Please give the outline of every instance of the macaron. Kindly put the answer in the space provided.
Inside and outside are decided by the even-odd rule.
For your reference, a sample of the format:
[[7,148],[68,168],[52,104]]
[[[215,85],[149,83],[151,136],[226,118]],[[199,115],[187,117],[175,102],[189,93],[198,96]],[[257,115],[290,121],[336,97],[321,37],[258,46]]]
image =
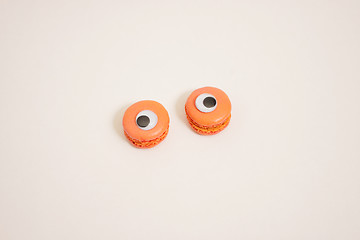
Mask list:
[[125,113],[123,117],[123,125],[124,133],[126,137],[135,147],[142,148],[149,148],[153,147],[157,145],[164,140],[168,133],[170,120],[169,115],[166,109],[159,103],[155,101],[149,100],[144,100],[135,103],[128,108]]
[[225,129],[228,125],[230,121],[231,115],[231,103],[229,98],[225,92],[217,88],[213,87],[205,87],[194,90],[189,96],[185,105],[185,110],[187,117],[189,123],[193,130],[198,133],[202,135],[212,135],[216,134]]

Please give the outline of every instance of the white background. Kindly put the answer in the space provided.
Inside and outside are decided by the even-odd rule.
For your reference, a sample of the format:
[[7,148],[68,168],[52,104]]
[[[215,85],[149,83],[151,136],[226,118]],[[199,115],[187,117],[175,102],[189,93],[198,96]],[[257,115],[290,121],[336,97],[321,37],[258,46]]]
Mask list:
[[[151,240],[194,239],[214,240],[223,239],[317,239],[360,240],[360,1],[89,1],[1,0],[0,5],[0,240],[97,239]],[[131,146],[123,136],[121,122],[124,111],[131,104],[142,99],[156,99],[168,109],[171,119],[169,136],[158,147],[148,150],[140,150]],[[195,134],[188,125],[184,113],[184,104],[191,91],[202,86],[218,86],[229,95],[233,105],[232,120],[228,128],[218,135],[205,137]]]

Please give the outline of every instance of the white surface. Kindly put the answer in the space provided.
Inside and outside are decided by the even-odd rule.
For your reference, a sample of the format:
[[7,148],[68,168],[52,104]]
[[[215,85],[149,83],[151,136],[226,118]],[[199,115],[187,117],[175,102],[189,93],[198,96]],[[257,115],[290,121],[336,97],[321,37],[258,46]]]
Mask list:
[[[317,239],[360,240],[360,107],[359,43],[360,1],[177,1],[15,1],[0,2],[0,240],[97,239],[207,239]],[[152,99],[161,102],[169,111],[171,122],[169,135],[162,144],[152,150],[139,150],[130,146],[121,133],[121,117],[130,104],[142,99]],[[232,120],[228,128],[219,135],[208,137],[196,135],[187,124],[183,109],[187,95],[196,88],[209,85],[219,87],[229,95],[233,105]]]

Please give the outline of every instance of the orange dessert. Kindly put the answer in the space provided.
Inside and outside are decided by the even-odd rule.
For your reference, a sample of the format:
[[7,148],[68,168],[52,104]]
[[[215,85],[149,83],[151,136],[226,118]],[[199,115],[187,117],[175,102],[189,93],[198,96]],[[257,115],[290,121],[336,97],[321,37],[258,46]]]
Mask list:
[[189,122],[194,131],[200,134],[205,135],[212,135],[218,133],[227,127],[230,121],[231,115],[231,103],[227,95],[221,90],[217,88],[213,87],[204,87],[196,90],[191,93],[186,102],[185,107],[185,111]]
[[124,133],[128,140],[135,146],[139,148],[150,148],[155,146],[165,139],[168,133],[169,125],[169,116],[167,110],[159,103],[155,101],[149,100],[144,100],[135,103],[128,108],[125,113],[123,119],[123,125]]

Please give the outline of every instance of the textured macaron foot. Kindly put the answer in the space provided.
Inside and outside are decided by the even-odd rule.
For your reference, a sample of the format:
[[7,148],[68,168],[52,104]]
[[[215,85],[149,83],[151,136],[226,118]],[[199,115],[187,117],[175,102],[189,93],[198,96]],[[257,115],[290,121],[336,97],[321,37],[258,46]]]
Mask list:
[[166,137],[168,133],[169,127],[161,136],[155,139],[147,141],[141,141],[131,138],[124,130],[124,134],[128,140],[129,140],[131,144],[138,148],[150,148],[154,147],[164,140]]
[[223,123],[215,125],[210,127],[202,126],[199,125],[191,119],[187,113],[186,109],[185,107],[186,115],[187,119],[192,129],[197,133],[203,135],[214,135],[220,132],[226,128],[230,122],[231,116],[231,114]]

